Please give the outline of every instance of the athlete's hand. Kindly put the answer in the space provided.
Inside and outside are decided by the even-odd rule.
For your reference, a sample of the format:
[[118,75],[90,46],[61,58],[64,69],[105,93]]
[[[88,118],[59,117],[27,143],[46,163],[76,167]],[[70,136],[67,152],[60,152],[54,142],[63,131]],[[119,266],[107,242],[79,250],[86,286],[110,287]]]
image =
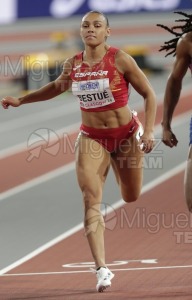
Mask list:
[[163,143],[168,146],[172,148],[172,147],[177,146],[178,141],[176,137],[172,131],[170,130],[172,129],[163,129],[162,138]]
[[140,146],[141,150],[145,152],[146,153],[147,153],[151,152],[155,144],[155,141],[153,133],[144,132],[142,136],[140,138]]
[[21,103],[19,99],[15,97],[7,96],[5,97],[1,100],[1,104],[4,109],[8,109],[9,106],[17,107],[21,105]]

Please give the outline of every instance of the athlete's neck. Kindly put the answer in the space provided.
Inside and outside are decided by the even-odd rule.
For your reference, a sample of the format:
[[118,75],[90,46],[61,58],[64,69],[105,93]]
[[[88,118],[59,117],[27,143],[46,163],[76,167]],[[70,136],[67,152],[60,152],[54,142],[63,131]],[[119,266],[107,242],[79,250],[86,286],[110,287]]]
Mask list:
[[86,47],[83,53],[83,60],[89,62],[96,63],[101,61],[105,55],[109,48],[109,46],[107,45],[102,45],[102,47],[94,47],[96,48],[90,47]]

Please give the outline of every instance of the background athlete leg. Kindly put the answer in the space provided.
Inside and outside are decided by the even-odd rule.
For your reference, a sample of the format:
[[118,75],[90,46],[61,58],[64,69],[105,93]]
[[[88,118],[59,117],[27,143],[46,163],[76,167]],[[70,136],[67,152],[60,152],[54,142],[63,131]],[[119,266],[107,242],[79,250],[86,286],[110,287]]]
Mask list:
[[190,145],[189,150],[188,156],[187,163],[185,171],[184,182],[184,188],[185,196],[188,208],[191,213],[192,211],[192,145]]

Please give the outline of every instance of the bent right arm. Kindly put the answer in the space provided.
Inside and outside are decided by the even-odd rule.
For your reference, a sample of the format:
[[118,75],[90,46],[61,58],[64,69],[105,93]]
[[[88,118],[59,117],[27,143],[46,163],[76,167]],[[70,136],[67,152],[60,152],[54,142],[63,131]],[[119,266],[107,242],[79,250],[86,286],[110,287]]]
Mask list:
[[69,89],[71,85],[71,82],[70,75],[72,63],[72,59],[69,59],[65,61],[61,75],[54,81],[51,82],[37,90],[19,98],[7,96],[2,99],[1,102],[2,106],[6,109],[10,106],[17,107],[23,104],[31,103],[48,100],[53,98],[61,94]]
[[191,38],[189,34],[187,34],[180,39],[177,45],[176,54],[176,58],[170,75],[167,81],[164,98],[163,112],[162,127],[163,131],[162,132],[162,140],[164,144],[172,148],[172,147],[177,145],[178,141],[171,128],[172,117],[176,107],[179,100],[182,87],[182,82],[191,62],[191,57],[190,53],[191,45]]

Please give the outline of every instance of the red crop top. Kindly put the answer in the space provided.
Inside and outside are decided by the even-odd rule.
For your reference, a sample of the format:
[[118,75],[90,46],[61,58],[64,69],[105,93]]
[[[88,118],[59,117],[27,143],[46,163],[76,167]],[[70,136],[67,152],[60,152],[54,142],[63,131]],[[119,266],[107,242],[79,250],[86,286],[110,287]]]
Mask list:
[[110,110],[119,108],[124,106],[128,103],[129,89],[129,85],[124,78],[123,74],[118,71],[115,65],[115,56],[119,49],[110,47],[101,62],[97,63],[91,67],[86,64],[83,60],[83,52],[77,54],[74,58],[74,62],[72,70],[70,76],[72,80],[72,93],[79,99],[80,105],[81,110],[88,111],[88,110],[93,112]]

